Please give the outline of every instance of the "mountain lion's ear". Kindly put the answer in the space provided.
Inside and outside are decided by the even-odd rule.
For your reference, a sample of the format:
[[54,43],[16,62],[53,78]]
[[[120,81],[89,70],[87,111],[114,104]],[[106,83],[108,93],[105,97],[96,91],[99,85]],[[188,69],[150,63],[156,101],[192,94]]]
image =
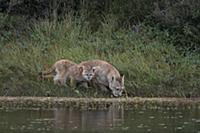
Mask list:
[[82,72],[83,72],[84,66],[79,66],[79,71]]
[[121,80],[122,84],[124,84],[124,75],[122,75]]
[[96,66],[92,68],[93,72],[94,72],[98,69],[100,69],[100,66]]

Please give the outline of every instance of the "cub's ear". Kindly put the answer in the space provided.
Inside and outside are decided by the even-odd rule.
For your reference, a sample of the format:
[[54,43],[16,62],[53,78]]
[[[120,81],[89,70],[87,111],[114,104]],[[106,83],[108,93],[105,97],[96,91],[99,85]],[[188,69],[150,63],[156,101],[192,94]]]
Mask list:
[[80,72],[83,72],[84,66],[80,66],[78,67]]
[[100,66],[96,66],[92,68],[93,72],[94,72],[99,69],[100,69]]

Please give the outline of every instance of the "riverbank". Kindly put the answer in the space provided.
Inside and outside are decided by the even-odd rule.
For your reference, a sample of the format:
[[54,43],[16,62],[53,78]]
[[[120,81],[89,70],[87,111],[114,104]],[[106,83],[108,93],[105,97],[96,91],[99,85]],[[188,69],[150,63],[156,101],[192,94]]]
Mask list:
[[0,97],[0,109],[44,109],[42,110],[60,108],[70,109],[89,110],[94,110],[98,109],[103,110],[107,109],[111,106],[117,106],[121,107],[125,109],[132,109],[140,107],[148,108],[152,109],[163,108],[175,108],[181,106],[179,107],[188,108],[196,108],[200,109],[200,98],[143,98],[139,97],[129,98],[79,98],[59,97]]
[[[125,87],[129,97],[200,97],[200,54],[197,52],[192,52],[188,51],[180,52],[174,44],[167,41],[165,39],[171,40],[167,31],[162,31],[148,25],[142,24],[140,25],[141,32],[136,32],[131,28],[115,27],[115,18],[108,18],[101,23],[101,28],[92,33],[90,26],[84,23],[88,22],[80,17],[68,16],[64,19],[55,23],[48,20],[34,21],[28,24],[21,16],[6,16],[0,13],[0,19],[4,20],[3,27],[7,27],[8,24],[13,25],[14,31],[8,33],[12,33],[15,35],[5,34],[9,32],[5,30],[4,36],[0,36],[0,96],[33,96],[70,97],[98,97],[96,98],[109,97],[98,89],[89,88],[89,89],[79,87],[75,91],[68,87],[61,87],[53,84],[52,80],[40,80],[38,73],[49,68],[58,60],[65,58],[73,61],[79,63],[82,61],[94,59],[99,59],[107,61],[113,65],[119,70],[121,74],[125,75]],[[16,23],[22,25],[26,30],[14,25]],[[24,34],[18,34],[19,30]]]

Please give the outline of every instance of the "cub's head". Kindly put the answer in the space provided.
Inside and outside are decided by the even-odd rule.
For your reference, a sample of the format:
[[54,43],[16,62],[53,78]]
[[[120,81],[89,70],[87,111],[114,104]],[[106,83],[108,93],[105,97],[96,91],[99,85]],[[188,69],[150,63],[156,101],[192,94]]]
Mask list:
[[98,67],[84,66],[80,66],[79,69],[82,73],[83,78],[88,81],[93,80],[91,79],[95,76],[95,72]]
[[111,79],[111,82],[109,84],[109,88],[111,89],[112,93],[115,97],[122,96],[122,93],[124,89],[124,76],[122,76],[118,78],[117,78],[113,76]]

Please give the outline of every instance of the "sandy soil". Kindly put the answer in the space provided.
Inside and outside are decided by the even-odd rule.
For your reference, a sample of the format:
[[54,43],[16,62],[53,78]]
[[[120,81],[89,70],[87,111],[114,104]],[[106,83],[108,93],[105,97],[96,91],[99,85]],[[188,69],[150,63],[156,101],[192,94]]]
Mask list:
[[63,108],[86,109],[106,109],[114,105],[122,106],[126,109],[130,109],[138,107],[154,108],[163,107],[176,107],[178,106],[190,108],[191,107],[196,107],[200,109],[200,98],[143,98],[139,97],[129,98],[80,98],[60,97],[0,97],[0,108],[3,109],[48,109]]

